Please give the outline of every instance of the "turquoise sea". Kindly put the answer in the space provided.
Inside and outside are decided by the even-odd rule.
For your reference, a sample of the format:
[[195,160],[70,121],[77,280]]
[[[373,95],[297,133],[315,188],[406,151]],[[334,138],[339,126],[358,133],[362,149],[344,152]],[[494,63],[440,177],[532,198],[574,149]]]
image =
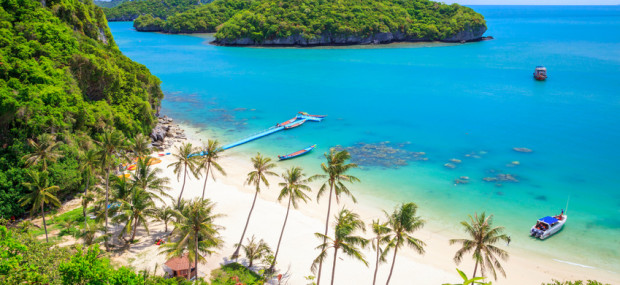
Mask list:
[[[494,213],[497,224],[504,225],[512,240],[511,246],[539,253],[546,257],[600,268],[620,274],[620,111],[620,6],[471,6],[486,17],[489,28],[486,35],[494,36],[496,40],[464,44],[398,44],[366,47],[286,48],[241,48],[212,46],[209,35],[171,35],[135,32],[129,22],[109,23],[115,39],[123,52],[132,59],[145,65],[161,79],[166,96],[162,104],[162,113],[216,136],[226,144],[291,118],[298,111],[329,115],[324,122],[306,124],[230,150],[236,153],[262,153],[273,157],[317,144],[317,149],[305,157],[287,161],[284,165],[300,164],[310,172],[317,171],[324,152],[331,146],[390,141],[389,145],[400,150],[426,152],[427,161],[408,161],[408,165],[397,168],[367,166],[355,172],[364,182],[354,190],[389,200],[417,202],[430,228],[458,231],[458,222],[477,211]],[[527,232],[538,217],[557,213],[566,206],[569,195],[568,222],[562,232],[545,241],[533,240]],[[501,173],[515,175],[520,183],[494,183],[481,180]],[[545,83],[533,80],[532,73],[536,64],[548,67],[549,78]],[[463,160],[454,170],[443,166],[452,158]],[[454,178],[469,176],[471,183],[455,185]],[[528,147],[533,153],[518,153],[512,147]]]

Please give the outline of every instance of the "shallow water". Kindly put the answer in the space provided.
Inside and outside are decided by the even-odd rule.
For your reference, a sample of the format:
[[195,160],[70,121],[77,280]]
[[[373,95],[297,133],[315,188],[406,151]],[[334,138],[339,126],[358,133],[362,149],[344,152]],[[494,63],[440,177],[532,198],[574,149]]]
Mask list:
[[[113,34],[122,51],[132,59],[145,65],[161,79],[166,96],[162,104],[162,112],[217,136],[221,142],[228,143],[287,120],[299,111],[329,115],[323,123],[309,122],[298,128],[278,133],[228,151],[247,153],[259,152],[273,157],[317,144],[317,149],[302,158],[286,161],[284,165],[302,165],[315,172],[324,152],[334,145],[350,146],[360,142],[373,143],[389,141],[395,144],[410,142],[402,147],[409,151],[424,151],[429,161],[409,161],[407,166],[388,168],[368,166],[356,172],[364,181],[355,190],[396,201],[415,201],[431,225],[457,230],[459,221],[476,211],[491,212],[512,237],[512,246],[530,249],[554,259],[596,267],[620,273],[620,177],[620,96],[620,6],[584,7],[472,6],[486,17],[492,41],[464,44],[402,44],[383,46],[340,48],[235,48],[209,45],[210,36],[170,35],[134,32],[130,23],[110,23]],[[529,238],[527,232],[538,217],[557,213],[565,207],[569,195],[568,223],[562,232],[543,242]],[[481,180],[499,173],[514,174],[520,182],[497,185]],[[549,78],[545,83],[533,80],[532,73],[536,64],[548,67]],[[443,167],[452,157],[463,161],[453,169]],[[471,183],[455,185],[453,179],[469,175]],[[528,147],[533,153],[514,152],[512,147]],[[520,161],[518,166],[508,167],[513,161]]]

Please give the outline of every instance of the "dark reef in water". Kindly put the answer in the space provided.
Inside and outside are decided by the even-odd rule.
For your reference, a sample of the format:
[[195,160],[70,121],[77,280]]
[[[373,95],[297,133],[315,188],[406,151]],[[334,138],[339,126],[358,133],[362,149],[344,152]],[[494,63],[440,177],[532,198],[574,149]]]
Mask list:
[[340,145],[333,147],[336,151],[347,150],[351,155],[351,161],[362,168],[367,167],[400,168],[399,167],[408,165],[408,162],[413,161],[427,161],[428,159],[423,152],[415,152],[404,149],[409,143],[392,143],[388,141],[375,143],[367,143],[361,142],[349,147],[344,147]]

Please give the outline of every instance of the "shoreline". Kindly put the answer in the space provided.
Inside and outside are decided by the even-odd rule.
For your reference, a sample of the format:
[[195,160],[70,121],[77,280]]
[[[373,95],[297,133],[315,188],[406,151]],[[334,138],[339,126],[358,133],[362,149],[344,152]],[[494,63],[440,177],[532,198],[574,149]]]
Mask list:
[[[208,258],[207,264],[199,266],[201,277],[205,272],[205,268],[209,271],[228,261],[227,257],[235,250],[231,246],[238,241],[254,194],[253,189],[243,185],[246,173],[252,169],[249,161],[250,151],[224,152],[220,162],[228,174],[226,177],[216,176],[217,182],[209,180],[205,196],[216,202],[216,212],[228,215],[215,223],[227,227],[222,232],[222,237],[226,244],[218,253]],[[418,255],[408,249],[402,250],[397,259],[393,277],[395,284],[408,284],[410,273],[414,272],[415,284],[438,284],[460,281],[455,268],[459,268],[469,275],[474,263],[467,256],[458,267],[452,260],[458,246],[448,246],[448,239],[464,237],[464,233],[457,229],[459,220],[452,225],[440,226],[428,221],[424,228],[413,235],[427,243],[426,255]],[[314,200],[319,183],[311,183],[313,193],[309,195],[314,201],[301,205],[299,210],[292,209],[283,239],[278,268],[282,271],[290,272],[289,284],[304,284],[306,276],[311,275],[310,265],[316,254],[314,247],[320,243],[312,234],[323,230],[327,204],[324,196],[319,203]],[[507,274],[506,278],[499,276],[497,281],[489,279],[497,284],[529,284],[549,282],[553,279],[563,280],[583,280],[592,279],[613,284],[620,281],[617,273],[567,260],[560,260],[515,246],[498,245],[511,253],[508,261],[502,262]],[[276,202],[278,177],[270,178],[271,189],[262,189],[246,235],[246,239],[255,234],[258,239],[263,238],[273,249],[276,244],[286,206]],[[397,203],[388,199],[374,197],[365,190],[352,190],[360,203],[354,205],[347,197],[333,208],[332,213],[345,206],[360,215],[364,221],[384,217],[382,210],[390,212]],[[163,264],[165,257],[156,255],[156,246],[151,245],[138,251],[132,249],[120,255],[121,262],[139,269],[151,269],[155,263]],[[345,257],[338,265],[336,280],[351,282],[355,281],[363,283],[373,277],[360,274],[363,264]],[[187,141],[199,147],[206,138],[202,131],[182,122],[173,122],[187,133]],[[171,169],[165,167],[171,162],[171,156],[164,156],[161,163],[155,166],[163,169],[164,175],[171,178],[171,196],[176,197],[181,187]],[[184,198],[201,196],[202,182],[188,177]],[[374,268],[372,250],[367,248],[363,252],[369,262],[368,275]],[[390,263],[380,265],[378,280],[385,280]],[[326,276],[331,273],[331,266],[327,265],[322,273]],[[153,223],[153,233],[157,227],[164,231],[162,223]],[[284,168],[278,167],[275,173],[281,173]],[[169,148],[165,152],[172,152],[175,148]],[[422,208],[421,201],[414,201]],[[307,171],[308,175],[315,174]],[[367,232],[364,236],[372,235]]]

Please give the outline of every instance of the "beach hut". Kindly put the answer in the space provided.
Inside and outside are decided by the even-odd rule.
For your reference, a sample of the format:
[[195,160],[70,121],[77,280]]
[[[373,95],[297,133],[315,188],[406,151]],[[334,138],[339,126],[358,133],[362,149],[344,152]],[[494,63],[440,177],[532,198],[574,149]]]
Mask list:
[[196,277],[196,269],[194,266],[194,262],[190,264],[189,259],[187,253],[181,257],[174,257],[165,262],[163,269],[168,273],[169,277],[181,277],[187,280],[188,274],[189,269],[191,265],[191,278]]

